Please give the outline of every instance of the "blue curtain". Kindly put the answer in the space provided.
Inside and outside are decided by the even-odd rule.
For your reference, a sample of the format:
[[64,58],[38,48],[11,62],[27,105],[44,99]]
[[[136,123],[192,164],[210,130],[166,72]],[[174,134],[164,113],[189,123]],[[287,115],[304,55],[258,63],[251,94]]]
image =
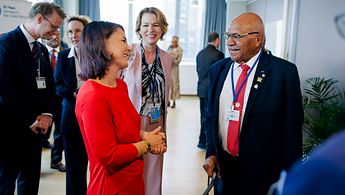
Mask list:
[[63,0],[54,0],[54,3],[60,6],[61,7],[63,7]]
[[[218,33],[221,39],[223,38],[223,33],[225,32],[226,24],[226,4],[225,0],[205,0],[206,4],[205,28],[204,35],[205,35],[204,44],[206,47],[207,43],[207,39],[209,32],[210,32],[214,31]],[[220,49],[223,53],[225,50],[225,43],[224,39],[222,40],[221,41]]]
[[92,21],[96,21],[100,20],[100,4],[99,0],[79,0],[79,14],[81,15],[85,15],[89,17]]

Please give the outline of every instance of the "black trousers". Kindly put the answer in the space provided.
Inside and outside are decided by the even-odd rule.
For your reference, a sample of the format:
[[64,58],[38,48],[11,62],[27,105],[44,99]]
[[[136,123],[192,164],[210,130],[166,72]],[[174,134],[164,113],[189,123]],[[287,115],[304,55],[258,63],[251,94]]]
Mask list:
[[76,117],[74,113],[74,105],[72,109],[66,110],[62,113],[68,113],[68,117],[62,115],[61,128],[61,133],[63,137],[63,142],[65,154],[66,172],[66,195],[86,195],[87,187],[87,171],[88,159],[84,143],[78,123]]
[[208,100],[207,98],[203,98],[199,97],[200,103],[200,124],[201,126],[199,138],[199,142],[198,144],[202,145],[206,145],[206,124],[205,124],[207,113],[207,104]]
[[[17,189],[18,195],[34,195],[38,194],[40,174],[41,170],[41,155],[42,151],[41,144],[41,136],[34,134],[29,128],[25,128],[21,130],[13,130],[19,132],[25,132],[25,135],[17,135],[15,139],[16,146],[7,146],[6,150],[1,149],[0,162],[0,195],[13,195],[15,190],[16,183],[17,181]],[[3,151],[8,150],[5,152]]]
[[54,139],[54,141],[53,145],[51,149],[51,163],[57,163],[61,162],[62,158],[63,148],[64,148],[63,143],[63,139],[61,133],[61,117],[62,107],[61,103],[63,102],[59,98],[56,108],[57,106],[56,111],[54,115],[54,126],[55,126],[53,135]]

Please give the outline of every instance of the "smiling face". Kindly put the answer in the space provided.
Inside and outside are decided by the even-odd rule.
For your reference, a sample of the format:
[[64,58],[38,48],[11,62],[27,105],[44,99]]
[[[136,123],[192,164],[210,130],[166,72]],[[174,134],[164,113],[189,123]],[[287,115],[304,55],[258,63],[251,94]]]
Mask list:
[[60,28],[63,23],[63,18],[60,17],[56,11],[53,11],[51,15],[47,16],[42,16],[44,15],[39,14],[35,17],[37,18],[39,25],[40,23],[38,33],[41,38],[49,40],[54,36],[59,33]]
[[142,38],[142,41],[144,45],[152,45],[150,46],[156,45],[158,41],[161,37],[163,33],[162,29],[159,24],[159,23],[155,14],[148,13],[144,13],[142,16],[140,28],[140,30],[139,32]]
[[111,58],[111,63],[110,67],[112,65],[116,66],[119,70],[126,68],[128,65],[128,59],[131,51],[131,47],[128,45],[126,37],[124,31],[118,27],[105,42],[106,47],[106,51],[110,54]]
[[79,42],[81,34],[84,28],[84,24],[81,22],[77,20],[73,20],[69,22],[67,26],[68,32],[68,36],[70,39],[73,45],[73,46],[78,47]]
[[263,46],[263,42],[264,32],[263,25],[261,20],[256,14],[243,14],[234,19],[229,28],[227,33],[230,35],[236,35],[249,33],[254,32],[258,32],[258,34],[250,34],[236,38],[230,36],[227,41],[227,44],[231,59],[241,64],[245,63],[258,53]]

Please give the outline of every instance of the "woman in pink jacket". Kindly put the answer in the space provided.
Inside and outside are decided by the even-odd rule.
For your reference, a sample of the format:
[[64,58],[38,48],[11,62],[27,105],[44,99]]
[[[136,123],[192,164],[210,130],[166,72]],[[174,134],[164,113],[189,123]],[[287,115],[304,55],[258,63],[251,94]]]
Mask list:
[[[141,129],[147,131],[151,131],[161,125],[162,131],[166,133],[166,124],[167,108],[171,76],[171,72],[173,60],[171,56],[157,46],[158,40],[163,38],[167,31],[168,24],[164,14],[158,9],[151,6],[140,11],[136,23],[136,32],[142,42],[132,45],[132,54],[129,60],[128,68],[122,73],[122,77],[127,84],[130,98],[141,117]],[[145,191],[147,195],[160,195],[162,186],[163,155],[158,155],[146,154],[144,157],[144,171]],[[166,150],[166,147],[161,150]]]

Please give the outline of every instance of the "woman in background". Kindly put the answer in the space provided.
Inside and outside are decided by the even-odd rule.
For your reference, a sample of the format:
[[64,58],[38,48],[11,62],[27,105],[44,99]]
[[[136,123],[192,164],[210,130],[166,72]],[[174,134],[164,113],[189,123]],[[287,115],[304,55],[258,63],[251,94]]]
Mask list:
[[118,72],[127,66],[127,61],[131,51],[129,46],[122,26],[114,23],[98,21],[88,24],[85,28],[82,34],[80,44],[80,56],[82,68],[80,77],[86,81],[79,91],[75,110],[86,147],[90,163],[90,181],[88,189],[88,195],[144,195],[143,167],[144,165],[142,155],[149,152],[156,154],[160,154],[165,151],[163,139],[165,134],[159,132],[161,127],[159,127],[149,133],[140,130],[140,118],[132,104],[128,96],[127,86],[124,81],[115,78]]
[[[172,56],[174,60],[171,77],[172,77],[171,85],[170,90],[170,100],[172,100],[172,103],[171,108],[175,108],[176,105],[175,100],[180,98],[180,89],[179,70],[179,63],[181,62],[183,51],[184,50],[180,47],[178,42],[179,40],[178,36],[173,36],[171,41],[171,45],[168,48],[168,53]],[[170,101],[169,100],[168,106],[170,105]]]
[[63,142],[65,154],[66,172],[66,195],[86,195],[87,185],[87,170],[88,160],[85,147],[77,120],[74,112],[75,108],[76,98],[79,89],[83,83],[77,75],[80,75],[79,52],[79,41],[81,33],[85,27],[89,22],[87,18],[83,16],[72,16],[67,21],[67,32],[72,44],[71,48],[59,52],[54,75],[56,87],[56,93],[63,98],[62,104],[61,127],[61,134],[63,138]]
[[[141,117],[141,129],[149,132],[160,126],[162,127],[161,131],[166,133],[166,125],[167,107],[169,95],[169,90],[173,60],[171,56],[157,46],[158,40],[163,38],[167,31],[168,24],[164,15],[159,9],[152,7],[142,9],[137,17],[136,26],[136,32],[142,42],[132,45],[132,54],[128,62],[128,68],[122,74],[123,79],[127,83],[130,98],[134,106]],[[144,157],[144,170],[145,192],[148,195],[161,195],[163,163],[163,155],[158,155],[146,154]]]

